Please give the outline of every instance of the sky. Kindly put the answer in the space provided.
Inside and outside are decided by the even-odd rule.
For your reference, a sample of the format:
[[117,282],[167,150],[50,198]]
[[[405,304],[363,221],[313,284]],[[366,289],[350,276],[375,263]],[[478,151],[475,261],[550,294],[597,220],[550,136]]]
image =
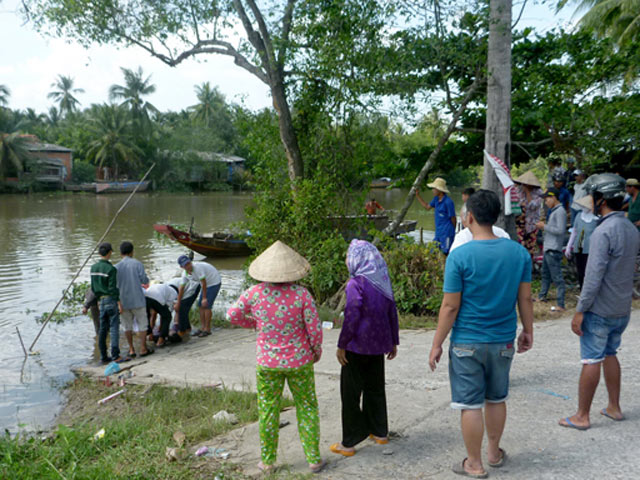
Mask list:
[[[17,109],[33,108],[38,112],[45,112],[54,104],[46,95],[52,90],[51,85],[59,74],[74,78],[74,85],[86,91],[77,95],[82,107],[86,107],[93,103],[105,103],[108,99],[108,89],[113,84],[124,84],[121,67],[135,70],[140,66],[156,87],[156,92],[146,99],[162,111],[170,110],[179,111],[197,103],[194,86],[208,81],[222,92],[230,102],[241,103],[254,110],[272,106],[268,88],[254,76],[234,64],[231,58],[218,55],[200,56],[202,60],[188,59],[176,67],[168,67],[139,48],[118,48],[111,46],[93,46],[87,49],[64,39],[44,37],[23,21],[18,12],[21,0],[0,0],[0,42],[3,51],[0,57],[0,85],[6,85],[11,90],[8,108]],[[567,26],[573,19],[571,9],[565,9],[557,16],[547,2],[543,4],[528,0],[519,27],[529,25],[543,32],[561,24]],[[514,19],[518,16],[522,3],[515,1],[513,9]]]

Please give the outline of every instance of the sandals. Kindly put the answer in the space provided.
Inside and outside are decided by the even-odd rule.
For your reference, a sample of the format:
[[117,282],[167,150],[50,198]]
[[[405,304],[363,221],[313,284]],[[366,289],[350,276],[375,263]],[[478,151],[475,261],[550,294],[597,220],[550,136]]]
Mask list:
[[145,353],[141,353],[140,356],[141,357],[145,357],[154,353],[156,351],[154,350],[149,350]]
[[319,463],[315,464],[309,464],[309,468],[312,474],[316,474],[319,473],[327,466],[328,462],[322,459]]
[[488,460],[488,465],[491,467],[495,468],[499,468],[503,466],[506,460],[507,456],[507,455],[506,451],[501,448],[499,448],[499,450],[502,454],[500,460],[497,462],[493,463],[489,461]]
[[330,446],[330,451],[337,454],[342,455],[346,457],[350,457],[355,455],[355,450],[345,450],[343,446],[339,443],[335,443]]
[[371,440],[375,441],[376,444],[381,445],[385,445],[389,443],[389,441],[388,437],[378,437],[372,434],[370,434],[369,437]]
[[257,467],[263,474],[268,475],[272,473],[275,469],[275,465],[265,465],[261,460],[257,465]]
[[481,479],[488,478],[488,474],[485,470],[483,473],[472,473],[465,470],[464,465],[467,460],[466,456],[461,463],[454,463],[452,467],[453,472],[459,475],[468,477],[473,478],[477,478]]

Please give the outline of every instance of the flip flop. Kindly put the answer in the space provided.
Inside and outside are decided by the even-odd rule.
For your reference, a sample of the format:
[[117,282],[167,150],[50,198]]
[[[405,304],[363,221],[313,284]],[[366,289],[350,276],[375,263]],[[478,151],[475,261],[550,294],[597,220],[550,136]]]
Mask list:
[[156,351],[154,350],[148,350],[146,353],[140,354],[140,357],[145,357],[154,353]]
[[339,443],[335,443],[330,446],[330,451],[337,454],[342,455],[346,457],[350,457],[355,455],[355,450],[351,451],[346,450],[342,449]]
[[571,428],[582,431],[588,430],[591,426],[583,426],[577,425],[573,423],[570,421],[570,417],[565,417],[567,418],[563,419],[565,423],[560,423],[559,421],[559,425],[566,428]]
[[372,440],[376,442],[374,443],[381,445],[385,445],[389,443],[389,439],[384,437],[377,437],[372,434],[370,434],[369,437]]
[[324,460],[321,460],[321,462],[317,464],[309,465],[309,470],[310,468],[311,473],[315,474],[319,473],[327,466],[328,462]]
[[503,454],[498,462],[494,463],[488,461],[488,465],[491,467],[495,468],[499,468],[503,466],[506,460],[507,456],[505,449],[499,448],[499,451]]
[[129,353],[128,356],[133,359],[134,357],[135,359],[137,355],[134,351],[133,353]]
[[125,357],[118,357],[118,358],[114,360],[114,362],[119,364],[121,363],[125,363],[131,361],[132,359],[132,358],[127,356]]
[[606,408],[603,408],[600,412],[600,414],[615,421],[622,421],[626,418],[624,416],[621,418],[617,418],[611,415],[607,412]]
[[488,474],[486,471],[482,473],[473,473],[467,472],[464,468],[464,464],[468,458],[466,456],[461,463],[454,463],[452,467],[452,471],[457,474],[463,476],[474,478],[479,478],[481,479],[488,478]]
[[257,467],[263,474],[268,475],[272,473],[275,469],[275,465],[266,465],[261,462],[259,462],[257,466]]

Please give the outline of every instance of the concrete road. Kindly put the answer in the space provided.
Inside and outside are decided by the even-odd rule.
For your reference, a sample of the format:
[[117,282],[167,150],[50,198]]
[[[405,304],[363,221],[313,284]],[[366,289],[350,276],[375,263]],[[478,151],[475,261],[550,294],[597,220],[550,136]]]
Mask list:
[[[618,355],[622,366],[622,406],[627,420],[615,422],[597,413],[606,405],[606,390],[602,379],[594,401],[590,431],[580,431],[559,427],[556,421],[575,412],[577,401],[577,384],[581,366],[579,359],[579,340],[570,330],[570,318],[535,324],[534,349],[516,357],[511,372],[511,390],[508,402],[508,418],[502,445],[508,453],[508,461],[502,469],[487,468],[492,478],[513,479],[640,479],[640,311],[634,311]],[[341,439],[339,385],[339,365],[334,355],[338,331],[325,331],[323,359],[316,365],[316,385],[321,417],[321,451],[330,464],[320,476],[333,479],[446,479],[461,478],[451,472],[451,465],[465,457],[459,426],[459,413],[449,408],[450,397],[447,358],[443,358],[436,372],[430,372],[426,361],[434,332],[402,331],[398,358],[387,363],[386,378],[390,429],[398,434],[387,446],[379,446],[368,440],[359,445],[355,457],[346,458],[330,453],[328,446]],[[232,388],[255,390],[255,333],[246,330],[230,329],[217,331],[210,337],[192,339],[184,344],[159,350],[146,364],[136,367],[132,382],[177,385],[206,385],[221,382]],[[231,452],[230,460],[242,465],[246,473],[257,473],[256,465],[259,460],[258,426],[253,423],[203,444],[223,448]],[[294,409],[282,414],[281,420],[289,420],[291,424],[281,429],[278,464],[295,472],[308,472],[298,437]],[[89,366],[81,369],[85,373],[101,375],[103,368]]]

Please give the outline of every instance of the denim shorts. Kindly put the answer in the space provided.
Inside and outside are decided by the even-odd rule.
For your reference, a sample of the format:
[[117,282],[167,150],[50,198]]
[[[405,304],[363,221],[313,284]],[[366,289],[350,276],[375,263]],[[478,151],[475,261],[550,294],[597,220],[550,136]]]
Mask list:
[[[204,308],[211,310],[213,306],[215,300],[221,287],[221,283],[215,285],[207,287],[206,292],[206,297],[208,302],[208,306]],[[205,292],[201,292],[200,298],[198,301],[198,307],[201,307],[201,303],[204,293]]]
[[513,342],[505,343],[451,344],[449,352],[449,372],[452,398],[451,407],[455,409],[478,409],[483,407],[485,402],[494,403],[503,403],[508,397],[510,368],[515,351]]
[[580,339],[581,362],[584,364],[595,364],[603,361],[606,356],[615,356],[621,343],[621,336],[628,324],[630,319],[630,315],[612,318],[605,318],[597,315],[592,312],[585,312],[582,327],[583,334]]

